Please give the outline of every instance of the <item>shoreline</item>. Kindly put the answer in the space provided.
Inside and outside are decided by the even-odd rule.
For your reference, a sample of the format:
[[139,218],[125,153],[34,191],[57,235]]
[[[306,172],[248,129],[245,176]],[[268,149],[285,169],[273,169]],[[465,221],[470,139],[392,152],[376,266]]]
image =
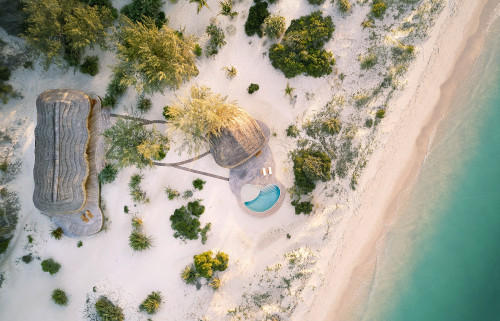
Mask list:
[[[329,321],[359,319],[362,315],[363,304],[368,298],[377,263],[378,251],[383,248],[384,239],[388,229],[397,216],[398,205],[406,200],[417,179],[422,164],[425,160],[435,130],[448,109],[456,92],[472,68],[483,47],[490,16],[496,4],[491,0],[483,0],[478,3],[472,0],[464,0],[454,12],[442,12],[422,50],[425,57],[426,49],[430,49],[431,53],[422,66],[421,60],[416,62],[407,87],[394,103],[401,108],[388,119],[393,128],[388,130],[390,135],[384,143],[380,144],[362,178],[363,182],[362,202],[360,207],[349,220],[344,233],[350,238],[342,252],[348,253],[349,257],[340,258],[333,256],[328,265],[334,269],[325,275],[327,283],[319,293],[308,314],[308,318]],[[465,20],[464,29],[456,29],[456,24]],[[377,197],[380,190],[387,190],[386,197]],[[382,136],[385,128],[381,128],[379,135]],[[449,4],[443,10],[450,10]],[[441,72],[432,74],[437,69]],[[475,10],[467,10],[473,6]]]

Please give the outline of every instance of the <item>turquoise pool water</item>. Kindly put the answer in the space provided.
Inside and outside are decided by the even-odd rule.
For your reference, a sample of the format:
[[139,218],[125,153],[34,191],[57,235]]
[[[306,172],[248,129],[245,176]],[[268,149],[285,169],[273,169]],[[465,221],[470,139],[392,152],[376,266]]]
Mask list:
[[279,198],[281,193],[279,187],[276,185],[268,185],[261,189],[259,194],[253,201],[244,202],[245,206],[251,210],[255,212],[265,212],[271,208],[275,205]]

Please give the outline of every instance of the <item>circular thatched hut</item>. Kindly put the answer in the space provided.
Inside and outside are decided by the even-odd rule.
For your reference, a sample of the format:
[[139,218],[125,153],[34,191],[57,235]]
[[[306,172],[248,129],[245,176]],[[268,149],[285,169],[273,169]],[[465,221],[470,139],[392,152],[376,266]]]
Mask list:
[[233,168],[245,162],[261,151],[266,144],[266,140],[265,136],[257,122],[246,111],[242,110],[237,119],[224,128],[218,136],[213,135],[209,136],[210,151],[218,165],[227,168]]

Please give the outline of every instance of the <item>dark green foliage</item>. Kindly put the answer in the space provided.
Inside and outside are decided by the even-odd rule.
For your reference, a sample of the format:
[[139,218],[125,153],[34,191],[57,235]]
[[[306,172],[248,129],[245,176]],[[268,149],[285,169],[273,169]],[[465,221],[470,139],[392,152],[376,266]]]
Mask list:
[[194,188],[198,190],[202,190],[206,181],[203,180],[198,178],[199,179],[195,179],[192,183]]
[[289,137],[296,138],[300,133],[300,132],[296,125],[289,125],[286,130],[286,135]]
[[210,37],[206,48],[206,54],[208,57],[214,55],[218,53],[220,48],[226,44],[225,37],[225,35],[222,29],[218,27],[213,24],[212,24],[208,26],[207,25],[206,32]]
[[378,61],[378,59],[377,55],[371,53],[361,58],[361,69],[364,70],[370,69],[376,65]]
[[323,45],[331,39],[334,29],[334,25],[330,16],[323,17],[319,10],[308,15],[292,21],[285,34],[283,40],[279,43],[271,46],[269,56],[274,68],[281,69],[287,78],[292,78],[303,73],[310,76],[317,77],[330,74],[335,61],[332,54],[323,49]]
[[299,150],[294,153],[293,158],[294,167],[293,165],[295,181],[294,183],[296,188],[299,193],[304,194],[310,193],[316,186],[316,181],[320,180],[325,181],[330,180],[331,160],[327,154],[318,151],[304,150]]
[[118,170],[115,165],[109,163],[105,165],[105,166],[98,175],[98,179],[101,184],[111,183],[115,180],[118,173]]
[[62,266],[51,258],[43,261],[41,263],[42,270],[45,272],[47,272],[52,275],[56,274],[60,269],[61,267]]
[[200,223],[199,218],[204,212],[205,208],[200,202],[200,200],[195,200],[197,201],[187,203],[187,207],[183,206],[175,210],[173,215],[170,216],[171,226],[175,232],[174,237],[178,238],[191,240],[198,239],[199,235],[202,230],[200,227]]
[[101,296],[95,304],[97,314],[100,318],[101,321],[123,321],[124,319],[123,309],[115,305],[105,296]]
[[341,129],[341,121],[335,118],[330,118],[332,119],[327,120],[322,123],[322,131],[331,135],[334,135],[339,133]]
[[152,239],[148,236],[141,232],[136,230],[134,230],[129,237],[129,244],[131,248],[135,251],[143,251],[150,248],[152,243]]
[[385,117],[386,110],[384,109],[381,109],[377,110],[376,114],[376,118],[381,119]]
[[87,4],[90,6],[98,6],[102,7],[107,8],[112,11],[111,12],[112,16],[114,19],[118,18],[118,10],[112,6],[112,0],[81,0],[79,1]]
[[33,239],[34,240],[32,236],[33,235],[29,235],[27,236],[28,240],[28,243],[31,243],[29,244],[33,243]]
[[196,269],[193,264],[186,266],[181,273],[181,277],[186,283],[187,284],[194,284],[196,283],[199,276],[198,271],[197,273]]
[[367,118],[365,121],[365,127],[370,128],[372,127],[373,123],[373,119],[371,118]]
[[285,19],[283,16],[275,15],[271,15],[264,20],[262,27],[263,34],[267,36],[272,39],[278,38],[282,35],[285,30],[286,25],[285,23]]
[[268,4],[260,0],[255,0],[255,4],[252,6],[250,8],[247,20],[245,24],[245,32],[247,36],[252,36],[256,34],[260,37],[264,36],[261,27],[264,21],[270,14],[268,10]]
[[372,5],[371,13],[372,13],[374,17],[381,19],[385,13],[387,9],[387,5],[385,1],[383,0],[373,0]]
[[137,105],[137,109],[142,113],[146,113],[147,112],[151,109],[152,105],[152,103],[150,99],[144,98],[140,98]]
[[159,308],[162,301],[162,297],[160,292],[151,292],[144,301],[140,304],[139,309],[141,311],[151,315],[156,313]]
[[115,107],[118,99],[126,92],[127,86],[122,81],[124,74],[120,72],[114,72],[112,76],[111,80],[107,87],[106,95],[103,100],[102,103],[103,106]]
[[313,5],[320,5],[324,3],[326,1],[324,0],[308,0],[309,3]]
[[51,236],[57,240],[60,240],[61,239],[63,235],[63,231],[61,227],[59,227],[51,231]]
[[129,212],[129,208],[126,204],[124,207],[124,213],[128,214]]
[[144,17],[148,17],[155,21],[155,25],[160,29],[167,21],[165,14],[161,9],[165,2],[160,0],[132,0],[131,4],[125,5],[120,12],[135,22],[139,21],[143,21]]
[[6,239],[0,240],[0,254],[3,254],[7,249],[10,242],[12,238],[12,237]]
[[6,161],[2,161],[4,162],[0,163],[0,171],[5,172],[3,173],[7,172],[9,165],[10,164]]
[[198,44],[196,44],[194,50],[194,54],[198,57],[200,57],[202,54],[202,47]]
[[173,116],[171,115],[169,110],[170,108],[170,106],[164,106],[163,111],[163,115],[166,120],[170,120]]
[[186,190],[183,194],[183,199],[188,199],[193,196],[193,191],[190,190]]
[[11,75],[11,71],[6,67],[2,66],[0,66],[0,80],[4,81],[8,81],[9,80]]
[[130,197],[131,195],[133,201],[139,203],[149,203],[149,200],[146,195],[146,192],[141,189],[140,184],[143,178],[143,176],[139,174],[136,174],[132,176],[129,182],[130,193]]
[[392,55],[393,59],[397,62],[405,62],[410,60],[413,59],[415,49],[413,45],[406,45],[400,44],[392,48]]
[[291,239],[291,235],[287,233],[286,235],[287,239]]
[[202,244],[205,244],[208,238],[207,233],[210,231],[211,227],[211,223],[207,223],[200,231],[201,239]]
[[337,3],[338,1],[339,10],[343,13],[347,13],[351,8],[351,4],[349,0],[338,0]]
[[79,248],[83,246],[83,245],[82,241],[78,241],[77,246]]
[[63,290],[59,289],[55,289],[52,293],[51,298],[54,303],[62,306],[66,306],[68,302],[68,298],[66,294]]
[[210,280],[213,276],[214,272],[227,270],[229,258],[227,254],[223,252],[218,252],[214,257],[212,251],[208,251],[194,256],[194,266],[199,276],[203,277]]
[[291,203],[295,208],[295,214],[298,215],[302,213],[306,214],[310,214],[311,213],[313,208],[313,204],[308,201],[306,202],[301,202],[295,201]]
[[253,94],[255,92],[259,90],[259,85],[257,84],[251,83],[249,87],[248,88],[248,92],[249,94]]
[[179,195],[180,195],[178,191],[172,189],[167,187],[166,189],[165,187],[165,192],[167,195],[169,200],[173,200],[175,198],[179,197]]
[[28,264],[32,261],[33,257],[31,253],[30,253],[27,255],[22,256],[21,260],[25,263]]
[[80,72],[94,76],[98,74],[99,72],[99,60],[98,56],[87,56],[84,61],[80,67]]

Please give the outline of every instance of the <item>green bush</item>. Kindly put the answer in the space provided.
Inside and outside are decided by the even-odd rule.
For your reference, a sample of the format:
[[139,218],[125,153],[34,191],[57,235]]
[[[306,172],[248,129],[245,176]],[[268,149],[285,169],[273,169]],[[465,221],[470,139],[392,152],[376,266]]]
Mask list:
[[141,311],[151,315],[156,313],[159,308],[162,301],[162,297],[160,292],[151,292],[144,301],[140,304],[139,309]]
[[152,103],[150,99],[144,98],[140,98],[137,105],[137,109],[142,113],[146,113],[147,112],[151,109],[152,105]]
[[370,128],[372,127],[373,123],[373,119],[371,118],[367,118],[365,121],[365,127]]
[[249,94],[253,94],[255,92],[259,90],[259,85],[257,84],[251,83],[248,88],[248,92]]
[[41,263],[42,270],[45,272],[47,272],[52,275],[56,274],[60,269],[61,267],[62,266],[51,258],[43,261]]
[[181,273],[181,277],[185,282],[187,284],[195,284],[199,276],[198,271],[197,273],[196,269],[193,264],[186,266]]
[[294,152],[293,159],[294,166],[293,166],[295,182],[294,183],[298,192],[302,194],[307,194],[313,191],[316,186],[316,181],[320,180],[325,181],[330,180],[331,160],[327,154],[318,151],[306,150],[299,150]]
[[179,197],[179,192],[168,187],[165,188],[165,192],[167,195],[169,200],[173,200],[175,198]]
[[86,74],[93,76],[97,75],[99,72],[99,60],[98,56],[87,56],[84,61],[80,67],[80,72]]
[[4,81],[8,81],[9,80],[11,75],[11,71],[6,67],[2,66],[0,66],[0,80]]
[[300,132],[296,125],[289,125],[286,130],[286,135],[289,137],[296,138],[300,133]]
[[111,80],[107,87],[106,94],[102,102],[103,106],[115,107],[118,99],[126,92],[127,86],[122,81],[125,75],[120,72],[114,72],[112,76]]
[[51,298],[54,303],[62,306],[66,306],[68,302],[68,298],[66,294],[63,290],[59,289],[55,289],[52,293]]
[[202,190],[206,181],[203,180],[198,178],[199,179],[195,179],[192,183],[194,188],[198,190]]
[[322,123],[322,131],[331,135],[334,135],[339,133],[341,129],[341,121],[335,118],[330,118],[332,119],[327,120]]
[[312,211],[313,207],[312,203],[308,202],[296,202],[291,204],[294,205],[295,209],[295,214],[298,215],[302,213],[306,214],[310,214]]
[[219,1],[220,6],[221,4],[221,9],[219,14],[230,17],[231,21],[236,15],[237,17],[238,13],[232,11],[232,7],[233,3],[232,0],[226,0],[224,1]]
[[338,3],[339,9],[342,13],[346,13],[350,11],[351,9],[351,4],[349,0],[338,0]]
[[198,44],[196,44],[194,50],[194,54],[198,57],[200,57],[202,54],[202,47]]
[[201,230],[200,232],[201,238],[201,243],[204,244],[205,244],[208,238],[207,233],[210,231],[211,227],[211,223],[207,223]]
[[324,3],[326,1],[324,0],[308,0],[309,4],[316,5],[320,5]]
[[287,78],[292,78],[303,73],[317,78],[329,74],[333,71],[332,67],[335,62],[332,53],[323,49],[323,45],[332,38],[334,27],[331,17],[323,17],[319,10],[308,15],[292,21],[286,32],[284,37],[280,43],[271,46],[269,56],[274,68],[281,70]]
[[115,305],[105,296],[101,296],[95,304],[96,311],[98,316],[100,317],[101,321],[123,321],[124,319],[123,309]]
[[148,236],[141,232],[136,230],[137,231],[133,231],[129,237],[129,244],[131,248],[135,251],[143,251],[150,248],[152,244],[152,238]]
[[262,30],[263,34],[272,39],[278,38],[284,33],[285,29],[285,19],[283,16],[275,15],[271,15],[265,19],[262,26]]
[[219,289],[220,287],[220,279],[218,278],[212,278],[210,282],[209,281],[209,285],[214,291]]
[[189,212],[194,216],[199,217],[204,213],[205,209],[205,207],[199,202],[202,200],[195,200],[197,201],[189,202],[188,201],[187,208],[188,212]]
[[220,48],[226,44],[225,37],[225,35],[222,29],[218,27],[213,24],[212,24],[208,26],[207,25],[206,32],[210,37],[206,48],[206,55],[209,57],[217,54],[218,53]]
[[64,233],[63,232],[63,231],[61,227],[59,227],[57,228],[52,230],[51,232],[51,236],[57,240],[60,240],[62,237]]
[[139,174],[136,174],[132,176],[129,182],[130,193],[130,197],[131,195],[133,201],[137,203],[149,203],[149,199],[147,197],[146,192],[142,190],[140,186],[139,186],[143,178],[143,176]]
[[5,253],[7,249],[12,238],[12,237],[6,239],[0,240],[0,254],[1,254]]
[[360,61],[361,69],[364,70],[370,69],[376,65],[378,61],[378,56],[373,53],[371,53],[367,55],[363,57],[362,56]]
[[30,254],[22,256],[21,260],[25,263],[28,264],[32,261],[33,257],[31,253]]
[[384,109],[378,109],[376,113],[376,118],[381,119],[385,117],[386,110]]
[[384,0],[373,0],[372,5],[371,13],[372,13],[374,17],[381,19],[384,15],[387,9],[387,5]]
[[83,246],[83,245],[82,241],[78,241],[77,246],[79,248]]
[[199,235],[202,230],[200,227],[201,224],[198,218],[205,212],[205,208],[200,202],[200,200],[195,200],[197,201],[187,203],[187,207],[183,206],[175,210],[173,215],[170,216],[171,226],[174,231],[175,231],[174,236],[176,238],[186,239],[191,240],[198,239]]
[[186,190],[183,194],[183,199],[188,199],[193,196],[193,191],[190,190]]
[[109,163],[105,165],[105,166],[98,175],[98,179],[101,184],[111,183],[115,180],[118,173],[118,169],[112,164]]
[[263,34],[261,27],[264,21],[271,13],[267,10],[268,4],[260,0],[255,0],[255,4],[252,6],[250,8],[247,20],[245,24],[245,32],[247,36],[252,36],[256,34],[261,38]]
[[160,29],[167,21],[165,14],[161,9],[165,2],[160,0],[133,0],[130,4],[126,5],[121,9],[121,13],[128,17],[134,22],[141,21],[146,17],[154,20],[155,24]]
[[211,279],[215,271],[223,271],[227,269],[228,265],[229,258],[227,254],[223,252],[218,252],[214,257],[212,251],[208,251],[194,256],[194,266],[198,274],[202,277],[207,279]]
[[413,45],[406,45],[400,44],[392,48],[392,55],[393,59],[397,62],[405,62],[410,60],[413,59],[415,49]]
[[172,119],[173,116],[170,113],[170,106],[164,106],[163,109],[163,113],[162,113],[164,117],[167,121],[171,119]]
[[136,216],[135,216],[131,219],[131,223],[134,230],[138,230],[142,227],[143,223],[142,219]]

